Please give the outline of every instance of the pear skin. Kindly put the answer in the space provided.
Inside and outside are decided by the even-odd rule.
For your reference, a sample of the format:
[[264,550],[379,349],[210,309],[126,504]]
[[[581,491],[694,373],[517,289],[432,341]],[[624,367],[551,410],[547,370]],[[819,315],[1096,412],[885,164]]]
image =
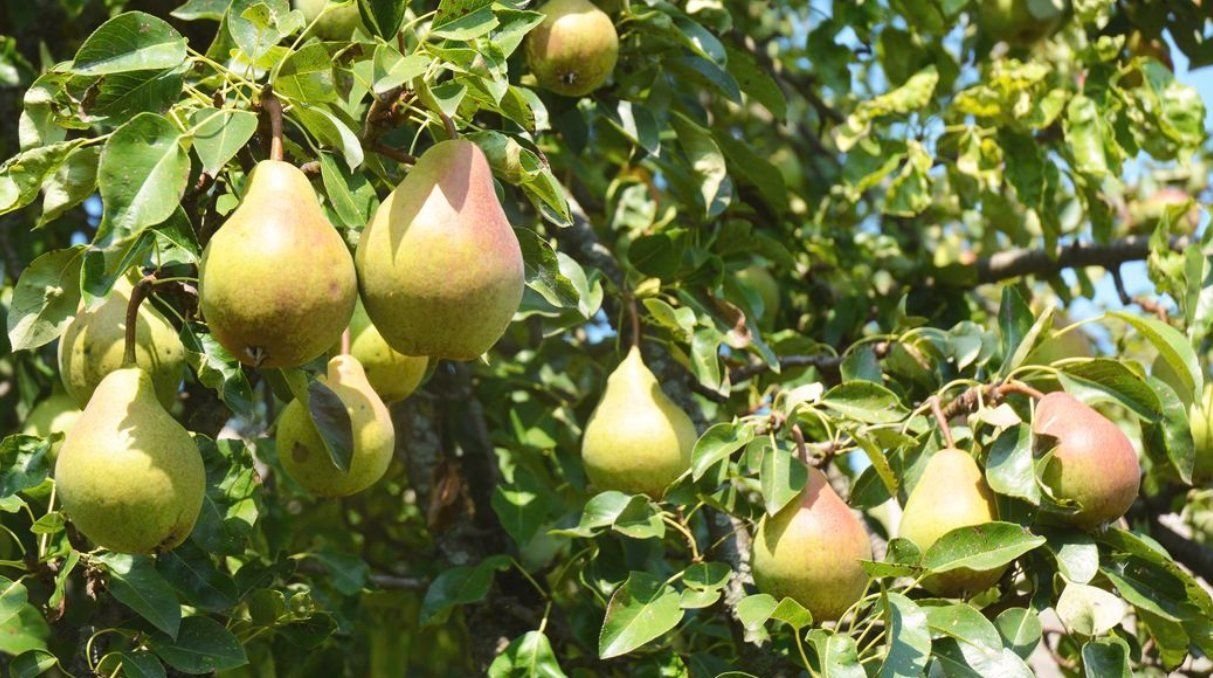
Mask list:
[[[900,536],[913,542],[924,552],[946,533],[958,528],[988,523],[997,519],[995,499],[973,457],[959,449],[948,448],[937,451],[931,458],[908,498],[900,523]],[[925,578],[923,586],[937,595],[950,596],[984,591],[998,581],[1005,568],[983,571],[963,568]]]
[[441,141],[426,151],[398,187],[385,199],[362,234],[355,257],[362,299],[371,320],[391,348],[405,355],[471,361],[489,350],[503,334],[523,299],[524,271],[520,245],[496,195],[490,167],[481,149],[468,140]]
[[1064,4],[1059,0],[1048,2],[1041,2],[1034,0],[980,0],[978,7],[978,22],[983,33],[987,35],[992,42],[1004,41],[1013,46],[1028,46],[1051,34],[1059,25],[1064,15]]
[[1040,447],[1046,449],[1053,444],[1053,455],[1043,474],[1043,480],[1057,498],[1076,502],[1080,508],[1076,513],[1059,515],[1061,519],[1084,529],[1091,529],[1113,521],[1124,515],[1138,495],[1141,475],[1140,463],[1131,442],[1120,428],[1093,409],[1067,393],[1058,391],[1045,395],[1037,404],[1032,426]]
[[1201,399],[1193,404],[1189,409],[1189,421],[1194,443],[1195,462],[1192,476],[1194,485],[1203,485],[1213,481],[1213,384],[1206,384]]
[[[55,393],[33,407],[28,415],[22,432],[27,435],[32,435],[44,438],[56,433],[66,434],[78,419],[82,412],[73,399],[65,393]],[[52,445],[50,452],[52,459],[56,457],[64,442],[60,440]]]
[[[94,391],[105,376],[122,366],[125,346],[126,313],[133,287],[131,279],[120,275],[108,296],[92,309],[81,309],[63,332],[58,347],[58,360],[61,379],[66,390],[79,407],[87,406]],[[149,303],[143,303],[138,310],[136,333],[136,364],[151,375],[157,396],[166,409],[176,401],[185,362],[185,352],[176,329]]]
[[790,597],[809,610],[817,622],[837,620],[854,603],[861,598],[870,579],[859,561],[872,559],[871,544],[866,530],[850,508],[831,488],[824,473],[811,467],[806,486],[799,497],[774,516],[763,515],[753,542],[751,569],[758,589],[776,598]]
[[585,428],[582,445],[583,462],[591,483],[598,491],[613,490],[630,493],[643,493],[659,500],[667,487],[690,467],[691,455],[697,436],[693,422],[661,389],[657,379],[644,364],[638,348],[632,347],[625,359],[608,378],[602,398],[591,415]]
[[164,553],[187,539],[200,513],[205,491],[205,469],[193,437],[158,403],[151,378],[139,367],[125,367],[112,372],[104,378],[74,426],[67,433],[55,466],[55,483],[66,514],[79,530],[95,544],[113,551],[136,554]]
[[395,442],[394,428],[388,410],[371,386],[361,365],[350,355],[339,355],[329,361],[327,375],[319,379],[334,392],[346,407],[351,421],[354,445],[348,472],[344,473],[336,468],[304,404],[298,400],[292,401],[283,411],[279,420],[276,438],[279,460],[287,474],[312,494],[324,497],[339,497],[351,495],[370,487],[384,475],[392,458]]
[[619,47],[618,34],[609,16],[588,0],[551,0],[538,9],[545,16],[544,20],[527,35],[525,49],[529,67],[541,87],[561,95],[572,97],[583,96],[597,89],[609,78],[617,62]]
[[296,367],[321,355],[339,339],[353,312],[358,287],[352,259],[343,239],[325,217],[309,180],[299,169],[284,161],[266,160],[258,163],[249,177],[244,198],[205,247],[199,268],[199,304],[212,335],[234,356],[247,365],[264,368]]
[[428,363],[426,356],[407,356],[392,349],[372,323],[360,301],[350,322],[351,343],[349,353],[363,366],[367,380],[383,401],[388,404],[402,400],[412,394],[420,384],[425,374]]
[[778,283],[767,268],[757,265],[752,265],[735,273],[737,282],[753,291],[762,302],[762,309],[758,319],[764,327],[771,327],[774,319],[780,308],[780,291]]

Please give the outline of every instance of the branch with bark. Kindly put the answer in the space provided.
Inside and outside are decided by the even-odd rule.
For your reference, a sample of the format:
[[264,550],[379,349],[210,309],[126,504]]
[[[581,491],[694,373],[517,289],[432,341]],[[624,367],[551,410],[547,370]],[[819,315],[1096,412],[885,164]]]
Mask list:
[[[976,284],[987,284],[1029,275],[1050,276],[1069,268],[1100,267],[1115,271],[1123,263],[1147,259],[1150,251],[1149,238],[1142,236],[1132,236],[1105,244],[1088,244],[1076,242],[1053,251],[1046,249],[1017,248],[1004,251],[976,261],[972,266],[976,273]],[[1172,250],[1181,251],[1189,244],[1187,238],[1174,238],[1170,244]]]

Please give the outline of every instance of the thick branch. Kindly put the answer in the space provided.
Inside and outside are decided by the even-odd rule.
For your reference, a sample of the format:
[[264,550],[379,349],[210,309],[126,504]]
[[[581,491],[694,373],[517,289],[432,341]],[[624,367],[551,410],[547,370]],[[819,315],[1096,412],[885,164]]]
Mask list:
[[[985,284],[1028,275],[1053,275],[1065,269],[1096,266],[1114,270],[1122,264],[1131,261],[1143,260],[1149,255],[1149,237],[1131,236],[1124,239],[1106,244],[1085,244],[1077,242],[1060,249],[1054,258],[1048,250],[1019,248],[1005,251],[979,260],[975,264],[978,284]],[[1172,249],[1179,251],[1187,244],[1186,239],[1174,239],[1171,244]]]
[[1182,535],[1160,521],[1159,517],[1151,512],[1148,516],[1151,536],[1155,538],[1174,559],[1184,565],[1196,575],[1208,582],[1213,582],[1213,550],[1198,543]]

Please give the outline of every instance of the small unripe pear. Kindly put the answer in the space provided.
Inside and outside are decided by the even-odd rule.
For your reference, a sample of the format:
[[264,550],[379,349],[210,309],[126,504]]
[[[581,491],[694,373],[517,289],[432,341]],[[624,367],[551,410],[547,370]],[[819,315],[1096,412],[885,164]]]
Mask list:
[[361,302],[358,302],[350,322],[351,343],[349,353],[362,365],[369,383],[384,402],[390,404],[404,399],[414,392],[425,375],[428,359],[423,356],[407,356],[392,349],[372,323]]
[[779,284],[767,268],[757,265],[752,265],[735,273],[737,282],[753,291],[760,299],[762,303],[762,308],[759,319],[765,327],[770,327],[774,317],[778,314],[780,307],[780,293]]
[[395,442],[394,430],[389,412],[368,381],[366,375],[358,361],[349,355],[339,355],[329,361],[327,375],[319,378],[344,404],[350,419],[353,436],[353,448],[348,472],[343,473],[334,464],[304,404],[296,399],[286,406],[279,420],[276,441],[279,460],[285,472],[308,491],[321,497],[338,497],[351,495],[370,487],[384,475],[392,458]]
[[1004,41],[1012,45],[1027,46],[1049,35],[1057,28],[1065,12],[1063,0],[980,0],[978,7],[978,21],[982,31],[993,41]]
[[799,497],[774,516],[765,516],[761,519],[753,544],[751,567],[757,589],[776,598],[790,597],[809,610],[816,621],[835,621],[864,594],[870,579],[859,561],[872,559],[871,544],[866,530],[848,506],[831,488],[824,473],[810,468],[806,486]]
[[139,367],[124,367],[108,374],[98,386],[85,409],[66,436],[55,466],[56,488],[67,516],[85,536],[98,545],[114,551],[136,554],[157,553],[171,550],[189,536],[200,512],[205,492],[205,468],[193,438],[157,401],[150,376]]
[[1075,513],[1063,514],[1062,519],[1082,528],[1091,529],[1115,520],[1124,515],[1138,495],[1141,475],[1140,463],[1131,442],[1120,428],[1093,409],[1065,392],[1058,391],[1045,395],[1037,404],[1032,427],[1038,439],[1038,447],[1045,449],[1054,444],[1052,457],[1046,466],[1042,479],[1057,498],[1076,502],[1080,509]]
[[[58,347],[58,360],[61,380],[69,396],[81,407],[87,405],[94,391],[105,376],[123,365],[126,327],[125,316],[134,284],[125,275],[116,281],[109,295],[93,309],[82,308],[64,331]],[[138,309],[135,347],[136,365],[150,373],[158,399],[168,409],[175,402],[185,360],[185,352],[176,330],[150,303],[144,303]]]
[[[27,417],[22,432],[27,435],[32,435],[44,438],[56,433],[65,434],[80,416],[82,411],[71,397],[63,393],[55,393],[34,406]],[[55,458],[62,446],[63,441],[59,440],[53,444],[50,450],[51,458]]]
[[646,494],[659,499],[667,487],[690,467],[691,455],[697,436],[693,422],[661,389],[656,377],[644,364],[638,348],[633,345],[625,359],[609,377],[602,397],[586,425],[582,445],[582,459],[590,480],[596,489]]
[[[913,542],[924,552],[946,533],[958,528],[983,524],[998,519],[995,499],[973,457],[959,449],[947,448],[937,452],[931,457],[907,500],[900,524],[900,536]],[[963,568],[927,577],[922,583],[930,591],[939,595],[950,596],[983,591],[996,583],[1005,569],[1001,567],[993,570],[979,571]]]
[[588,0],[550,0],[538,10],[545,15],[544,21],[527,35],[525,48],[529,67],[542,87],[558,94],[574,97],[588,94],[602,85],[612,73],[617,62],[619,46],[618,35],[610,17]]

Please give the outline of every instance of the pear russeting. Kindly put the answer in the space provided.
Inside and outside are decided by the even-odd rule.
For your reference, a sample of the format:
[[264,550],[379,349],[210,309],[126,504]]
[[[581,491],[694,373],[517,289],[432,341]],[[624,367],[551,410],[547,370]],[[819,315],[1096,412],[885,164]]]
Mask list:
[[1043,474],[1043,480],[1057,499],[1075,502],[1079,508],[1075,513],[1059,514],[1062,520],[1086,529],[1091,529],[1122,517],[1138,496],[1141,473],[1140,463],[1131,442],[1119,427],[1090,407],[1067,393],[1058,391],[1047,394],[1037,402],[1032,429],[1037,438],[1037,447],[1043,451],[1053,450]]
[[495,192],[491,169],[481,149],[468,140],[441,141],[423,153],[407,176],[382,203],[361,236],[355,257],[361,294],[369,318],[391,348],[405,355],[471,361],[489,350],[505,332],[523,297],[524,271],[520,246]]
[[344,405],[349,416],[353,438],[353,448],[348,471],[343,473],[334,464],[313,422],[305,404],[297,399],[287,405],[278,421],[276,439],[279,460],[288,475],[311,493],[325,497],[338,497],[351,495],[370,487],[384,475],[391,460],[395,443],[395,434],[389,411],[370,385],[362,366],[350,355],[339,355],[329,360],[327,374],[318,379],[333,391]]
[[659,499],[667,487],[690,467],[692,449],[697,439],[697,433],[691,420],[661,389],[657,379],[644,364],[638,348],[633,346],[619,366],[610,374],[602,397],[589,419],[585,428],[582,445],[583,462],[591,483],[599,490],[613,490],[631,493],[643,493]]
[[[83,306],[64,331],[58,346],[58,360],[61,379],[68,395],[82,408],[89,402],[94,391],[106,375],[123,366],[126,328],[126,314],[133,287],[128,275],[118,277],[108,296],[92,309]],[[175,402],[185,362],[184,348],[173,325],[150,304],[140,304],[137,315],[135,345],[135,364],[148,372],[153,382],[156,394],[162,404],[168,409]]]
[[161,553],[172,549],[188,537],[200,513],[205,490],[205,469],[193,437],[159,404],[149,373],[132,365],[110,372],[100,383],[82,414],[66,435],[55,466],[55,484],[66,515],[87,538],[108,550],[136,554]]
[[618,58],[619,44],[617,32],[609,16],[588,0],[551,0],[538,9],[546,18],[527,35],[525,48],[528,65],[540,86],[558,94],[572,97],[585,95],[597,89],[611,76]]
[[424,356],[408,356],[392,349],[371,322],[360,300],[349,323],[350,341],[349,353],[362,365],[369,383],[384,403],[393,403],[404,399],[414,392],[425,375],[429,360]]
[[[933,454],[909,496],[901,518],[899,535],[913,542],[924,552],[945,534],[958,528],[988,523],[997,519],[995,498],[985,481],[981,470],[971,455],[959,449],[945,448]],[[983,591],[998,581],[1005,569],[1001,567],[993,570],[979,571],[963,568],[927,577],[923,582],[924,588],[939,595],[950,596]]]
[[838,620],[848,608],[861,598],[870,581],[860,561],[872,559],[871,544],[866,530],[850,508],[830,486],[824,472],[810,467],[807,483],[800,496],[773,516],[763,515],[753,542],[751,568],[757,588],[778,600],[786,596],[795,600],[811,612],[815,621]]
[[205,247],[199,268],[199,304],[213,337],[240,361],[254,367],[279,368],[299,366],[321,355],[339,339],[353,312],[358,287],[352,259],[343,239],[325,217],[311,184],[301,170],[280,160],[262,160],[249,175],[243,200]]

